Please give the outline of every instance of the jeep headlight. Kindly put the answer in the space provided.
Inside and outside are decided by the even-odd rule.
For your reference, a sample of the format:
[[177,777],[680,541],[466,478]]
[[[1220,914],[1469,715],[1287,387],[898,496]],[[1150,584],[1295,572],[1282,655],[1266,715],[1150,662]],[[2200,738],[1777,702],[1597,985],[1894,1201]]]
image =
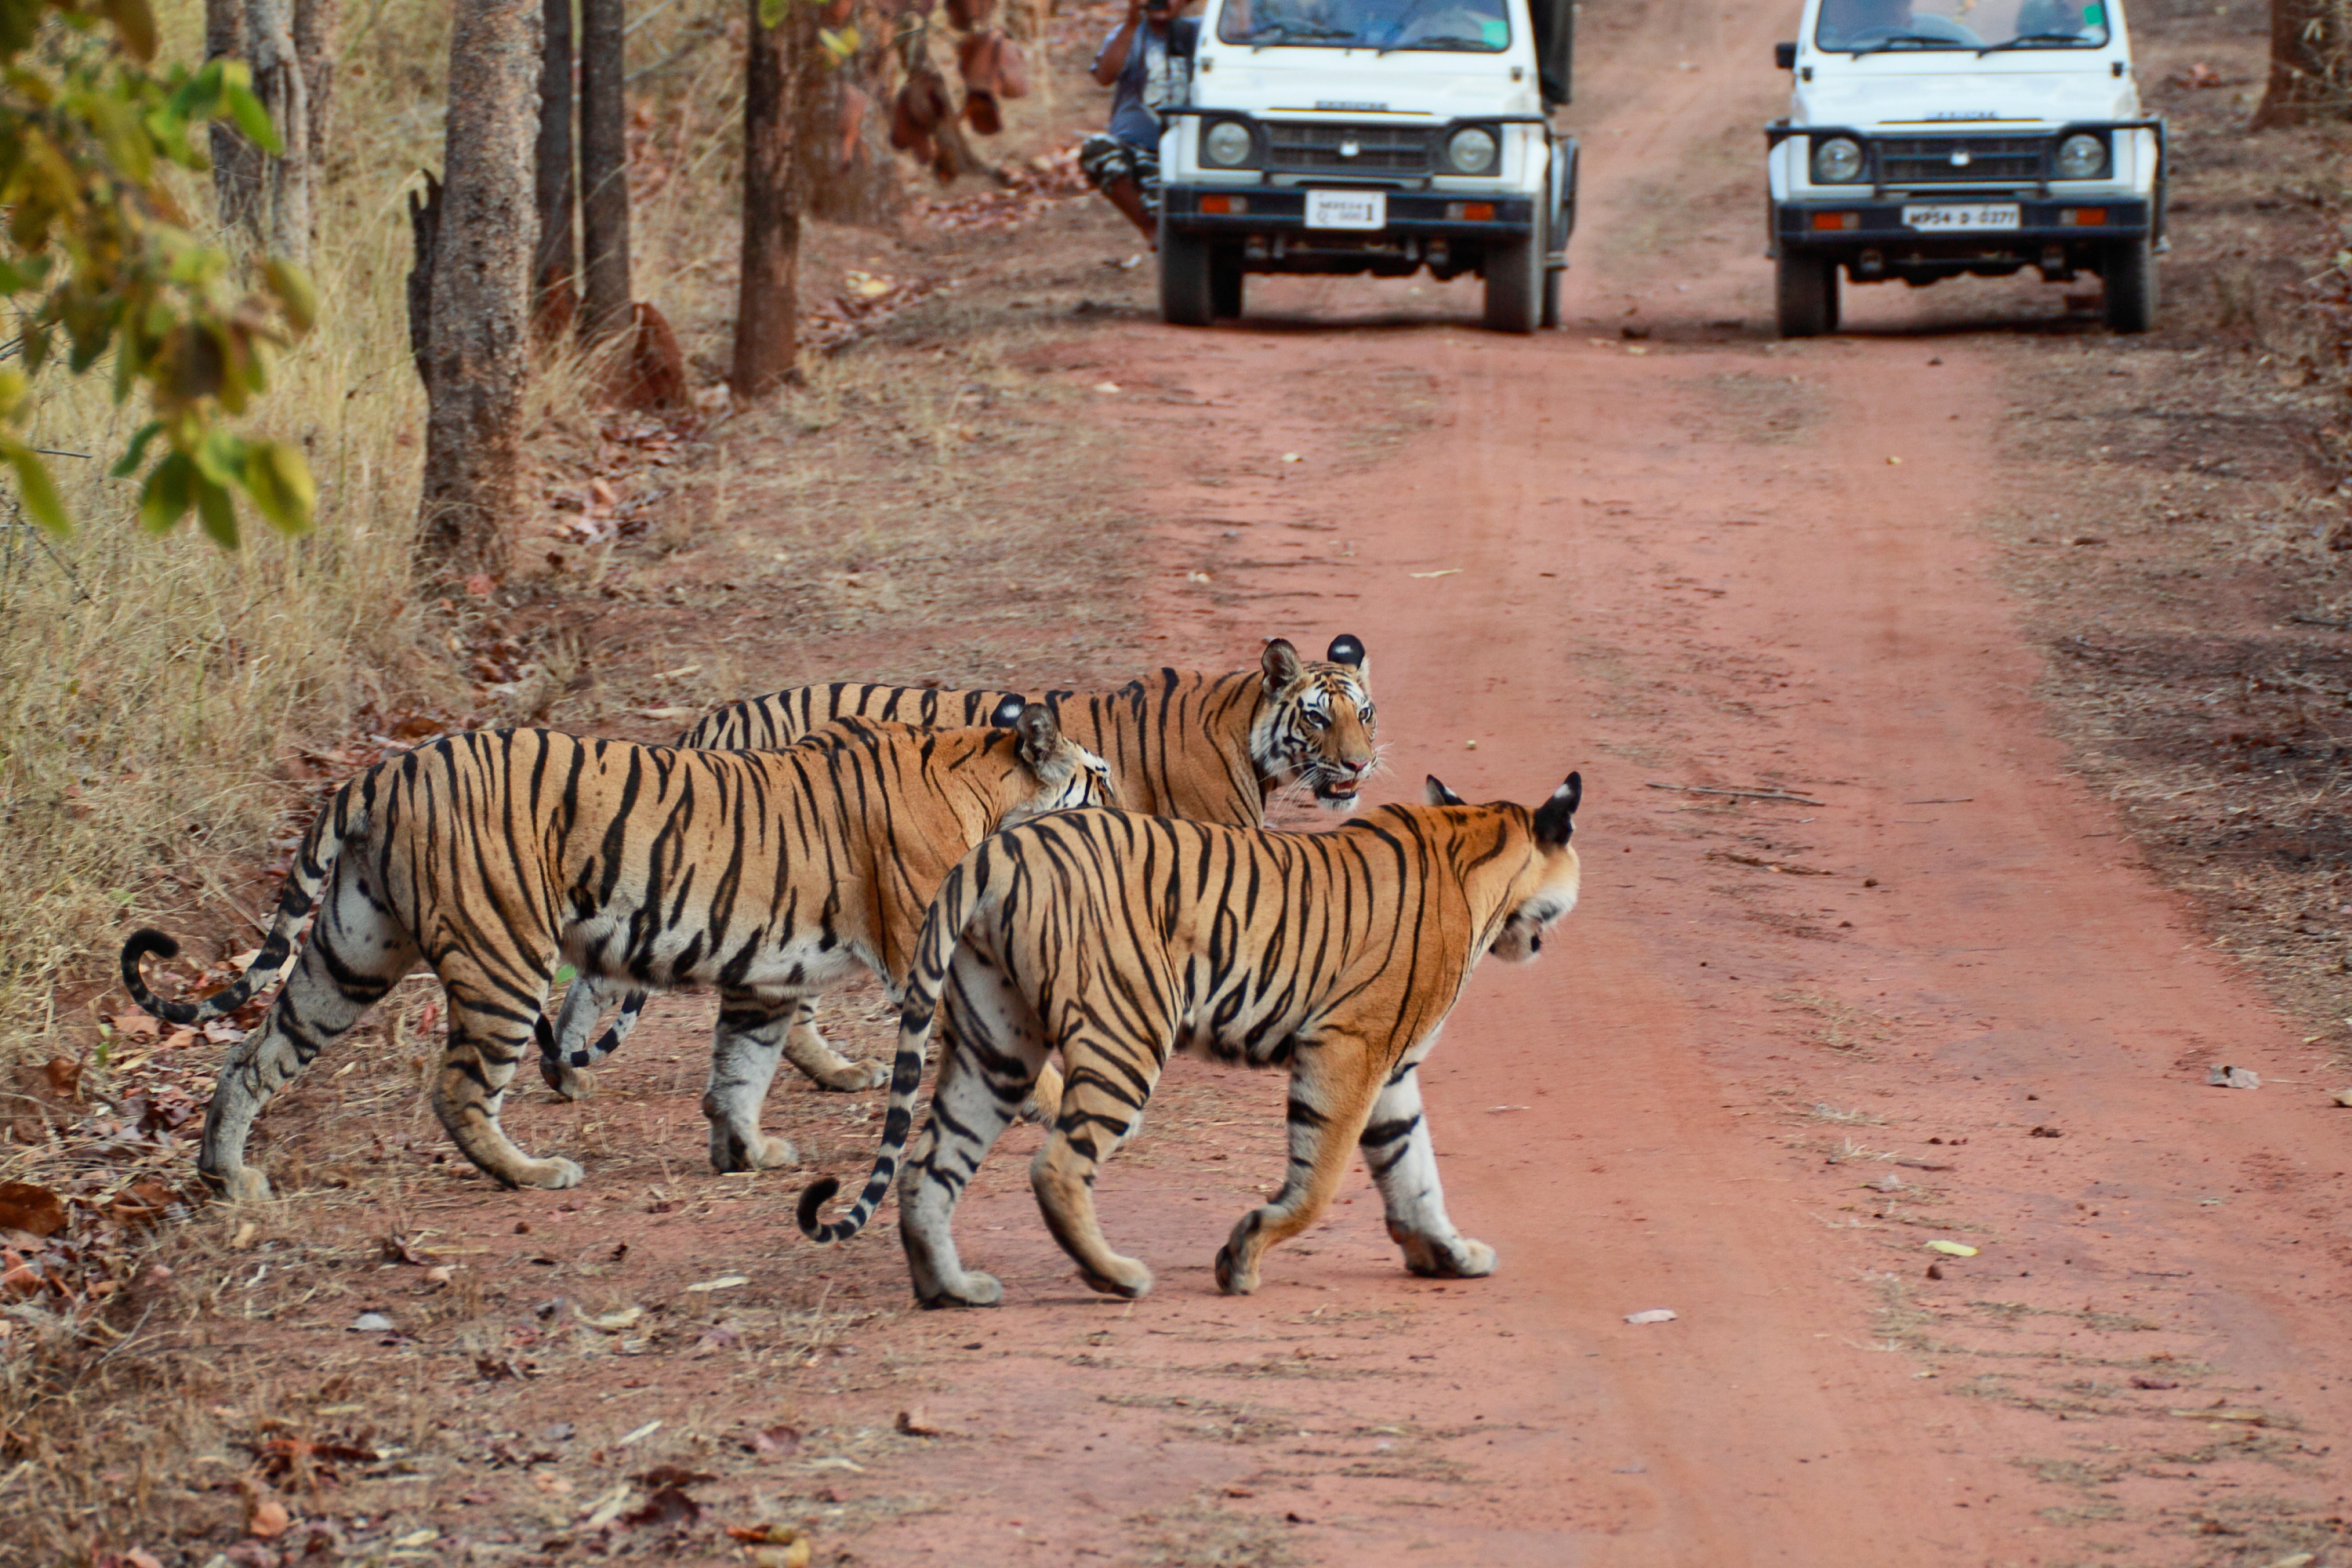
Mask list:
[[1811,166],[1815,184],[1841,184],[1855,182],[1862,177],[1865,162],[1863,147],[1852,138],[1833,137],[1816,143],[1811,153]]
[[2079,132],[2065,137],[2059,145],[2054,161],[2054,169],[2058,177],[2070,180],[2096,178],[2106,170],[2107,148],[2104,138],[2089,132]]
[[1455,132],[1446,142],[1446,158],[1453,170],[1460,174],[1474,175],[1489,174],[1496,168],[1499,148],[1496,136],[1489,131],[1471,126]]
[[1255,147],[1255,140],[1246,125],[1234,120],[1221,120],[1211,125],[1202,135],[1202,147],[1207,162],[1228,168],[1241,166],[1249,161]]

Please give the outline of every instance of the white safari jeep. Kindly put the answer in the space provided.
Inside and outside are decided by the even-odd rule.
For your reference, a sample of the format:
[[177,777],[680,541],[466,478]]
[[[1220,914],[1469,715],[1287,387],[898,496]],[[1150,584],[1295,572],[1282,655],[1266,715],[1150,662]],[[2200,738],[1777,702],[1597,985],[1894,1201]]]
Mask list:
[[1768,128],[1771,251],[1777,262],[1777,319],[1782,337],[1811,336],[1838,327],[1840,272],[1856,284],[1896,279],[1916,287],[1958,275],[2006,276],[2032,266],[2047,282],[2065,282],[2085,270],[2104,279],[2105,321],[2116,331],[2144,332],[2154,323],[2158,292],[2155,258],[2164,237],[2165,138],[2162,120],[2142,116],[2117,0],[1805,0],[1800,40],[1776,46],[1777,64],[1796,73],[1791,116]]
[[1242,313],[1244,275],[1254,272],[1363,273],[1402,278],[1424,268],[1440,279],[1475,271],[1485,279],[1485,324],[1521,334],[1558,323],[1558,279],[1575,212],[1576,142],[1551,130],[1548,110],[1569,99],[1573,9],[1569,1],[1492,0],[1207,0],[1187,103],[1163,110],[1159,257],[1161,313],[1169,322],[1199,326]]

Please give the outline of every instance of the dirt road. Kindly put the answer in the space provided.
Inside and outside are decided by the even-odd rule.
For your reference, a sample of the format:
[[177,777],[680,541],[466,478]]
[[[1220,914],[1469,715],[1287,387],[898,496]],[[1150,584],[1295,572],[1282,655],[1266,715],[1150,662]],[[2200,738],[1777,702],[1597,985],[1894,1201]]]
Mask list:
[[[1278,1539],[1304,1561],[1559,1564],[2257,1563],[2341,1544],[2347,1283],[2345,1164],[2319,1046],[2300,1043],[2135,863],[2040,722],[2028,653],[1973,518],[2034,483],[1998,457],[2008,389],[1969,335],[1927,323],[2051,315],[2054,290],[1856,291],[1843,342],[1770,344],[1754,159],[1780,81],[1765,66],[1787,7],[1674,5],[1588,40],[1582,67],[1587,194],[1565,335],[1511,342],[1473,331],[1475,289],[1256,279],[1247,326],[1202,334],[1139,328],[1090,342],[1072,374],[1116,380],[1192,571],[1171,613],[1238,637],[1308,625],[1368,639],[1391,766],[1376,799],[1412,796],[1428,771],[1471,796],[1535,799],[1570,765],[1585,771],[1586,903],[1538,967],[1481,972],[1427,1076],[1454,1214],[1503,1257],[1493,1280],[1440,1287],[1400,1273],[1365,1184],[1246,1301],[1212,1295],[1205,1265],[1238,1203],[1273,1172],[1272,1089],[1182,1073],[1153,1131],[1105,1181],[1108,1223],[1162,1269],[1162,1291],[1132,1309],[1087,1301],[1036,1226],[1013,1146],[968,1210],[975,1256],[1025,1290],[1001,1314],[907,1325],[939,1385],[932,1417],[982,1441],[941,1443],[919,1484],[953,1513],[911,1516],[860,1546],[875,1562],[1129,1562],[1143,1542],[1180,1562],[1258,1561]],[[2260,1090],[2208,1088],[2210,1063],[2255,1069]],[[1688,794],[1654,785],[1780,790],[1807,803]],[[1382,433],[1397,407],[1428,411],[1420,434]]]
[[[359,1421],[353,1389],[398,1379],[419,1413],[339,1529],[434,1550],[740,1561],[719,1526],[765,1518],[808,1525],[826,1563],[1745,1565],[2352,1563],[2338,1441],[2352,1398],[2352,1239],[2326,1047],[2302,1041],[2143,868],[2050,735],[1985,516],[2042,493],[2007,440],[2025,321],[2048,354],[2110,353],[2106,340],[2054,330],[2056,291],[1998,285],[1852,295],[1848,337],[1793,346],[1770,342],[1757,167],[1786,5],[1679,2],[1589,16],[1580,57],[1586,189],[1563,332],[1515,341],[1476,331],[1476,286],[1255,279],[1247,321],[1202,333],[1108,320],[1034,361],[1120,431],[1169,567],[1135,612],[1133,647],[1227,667],[1265,635],[1368,642],[1390,765],[1373,798],[1412,798],[1433,771],[1470,798],[1538,799],[1571,766],[1584,772],[1585,904],[1534,967],[1480,972],[1425,1076],[1453,1214],[1502,1258],[1490,1280],[1434,1284],[1404,1275],[1360,1172],[1323,1225],[1272,1258],[1259,1295],[1219,1298],[1208,1266],[1233,1219],[1280,1175],[1281,1084],[1178,1062],[1099,1194],[1109,1236],[1158,1270],[1155,1294],[1124,1305],[1086,1292],[1039,1225],[1024,1173],[1038,1133],[1017,1128],[982,1170],[959,1223],[967,1258],[1007,1285],[997,1312],[913,1313],[890,1215],[837,1253],[805,1247],[786,1202],[809,1173],[858,1169],[878,1128],[874,1100],[779,1087],[768,1114],[810,1164],[751,1179],[707,1174],[696,1105],[709,999],[665,998],[586,1107],[518,1107],[524,1141],[586,1156],[588,1185],[510,1194],[453,1179],[432,1131],[390,1050],[362,1096],[327,1079],[279,1115],[288,1150],[320,1105],[366,1144],[268,1223],[322,1227],[289,1247],[224,1227],[215,1361],[283,1368],[238,1405]],[[447,1293],[377,1258],[387,1225],[458,1265]],[[897,623],[798,659],[916,647]],[[312,1298],[391,1310],[401,1331],[381,1341]],[[833,1031],[869,1053],[889,1039],[879,1011]],[[2207,1088],[2210,1064],[2257,1071],[2259,1089]],[[271,1267],[286,1302],[250,1306]],[[659,1500],[665,1472],[703,1511]]]

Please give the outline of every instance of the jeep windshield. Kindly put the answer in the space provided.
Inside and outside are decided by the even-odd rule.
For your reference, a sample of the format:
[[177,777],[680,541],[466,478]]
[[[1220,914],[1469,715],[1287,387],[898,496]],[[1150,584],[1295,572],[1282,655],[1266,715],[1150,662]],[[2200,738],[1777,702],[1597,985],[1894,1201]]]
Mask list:
[[1980,57],[1996,52],[2102,48],[2110,40],[2105,0],[1822,0],[1813,42],[1821,50],[1862,55],[1922,50],[1969,51]]
[[1511,29],[1505,0],[1227,0],[1219,16],[1217,37],[1223,43],[1252,46],[1497,53],[1510,47]]

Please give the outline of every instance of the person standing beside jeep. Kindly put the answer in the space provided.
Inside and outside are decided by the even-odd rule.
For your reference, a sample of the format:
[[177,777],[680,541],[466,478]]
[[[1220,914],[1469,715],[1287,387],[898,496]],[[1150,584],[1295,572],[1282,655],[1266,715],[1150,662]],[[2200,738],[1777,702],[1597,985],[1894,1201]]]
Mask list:
[[1183,0],[1129,0],[1126,17],[1102,45],[1091,67],[1097,83],[1115,88],[1108,132],[1089,136],[1079,151],[1079,164],[1085,175],[1151,243],[1156,243],[1160,124],[1157,110],[1187,101],[1199,28],[1198,19],[1176,17]]

